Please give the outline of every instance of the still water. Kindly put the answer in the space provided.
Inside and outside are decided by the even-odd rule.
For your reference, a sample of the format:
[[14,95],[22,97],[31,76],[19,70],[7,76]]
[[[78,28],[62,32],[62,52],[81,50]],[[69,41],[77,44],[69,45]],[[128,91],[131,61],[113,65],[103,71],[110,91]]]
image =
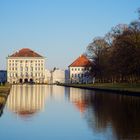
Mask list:
[[57,86],[37,85],[14,85],[11,90],[0,118],[0,139],[3,140],[122,140],[140,140],[140,97],[126,96],[119,95],[115,94],[111,94],[104,92],[86,90],[73,88],[69,88]]

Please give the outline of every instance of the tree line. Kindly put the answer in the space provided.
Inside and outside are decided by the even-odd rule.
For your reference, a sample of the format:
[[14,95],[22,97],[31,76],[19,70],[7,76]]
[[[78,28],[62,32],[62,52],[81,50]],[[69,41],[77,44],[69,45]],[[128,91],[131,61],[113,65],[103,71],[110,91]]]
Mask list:
[[132,83],[136,82],[140,82],[140,8],[138,11],[139,18],[136,20],[128,24],[120,24],[112,28],[110,32],[109,32],[103,37],[98,37],[94,38],[92,42],[87,46],[86,50],[86,54],[93,62],[93,66],[91,71],[92,72],[90,73],[96,77],[96,82],[109,82],[113,83],[128,82]]

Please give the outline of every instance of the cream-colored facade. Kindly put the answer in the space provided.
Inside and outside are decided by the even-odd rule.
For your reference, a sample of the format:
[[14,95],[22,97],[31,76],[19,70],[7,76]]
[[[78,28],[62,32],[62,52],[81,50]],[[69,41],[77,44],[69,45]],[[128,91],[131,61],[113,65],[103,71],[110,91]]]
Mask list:
[[65,83],[65,71],[60,69],[55,69],[52,73],[52,83]]
[[90,72],[92,67],[92,62],[84,55],[82,55],[76,59],[69,67],[70,77],[70,81],[68,82],[75,83],[92,83],[93,81],[93,77],[92,77]]
[[50,84],[52,83],[52,79],[51,81],[52,77],[51,71],[50,71],[47,69],[45,69],[45,83]]
[[10,83],[23,83],[27,82],[40,83],[44,83],[45,75],[45,58],[43,57],[8,57],[7,60],[7,81]]
[[70,75],[70,82],[73,83],[91,83],[92,81],[89,75],[89,70],[90,72],[91,67],[69,67]]

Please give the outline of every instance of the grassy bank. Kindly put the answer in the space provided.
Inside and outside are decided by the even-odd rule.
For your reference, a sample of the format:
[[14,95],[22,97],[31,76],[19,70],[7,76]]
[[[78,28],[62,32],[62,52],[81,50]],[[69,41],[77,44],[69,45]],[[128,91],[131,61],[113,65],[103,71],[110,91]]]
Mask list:
[[9,94],[9,93],[11,86],[12,85],[7,84],[5,85],[1,85],[0,88],[0,95],[3,94]]
[[96,88],[111,89],[120,90],[131,91],[136,92],[140,92],[140,83],[135,84],[137,83],[132,84],[126,83],[114,83],[116,84],[108,83],[97,83],[93,84],[85,85],[86,86],[91,86]]
[[140,83],[132,83],[134,84],[126,83],[114,83],[116,84],[110,83],[97,83],[93,84],[64,84],[64,86],[74,87],[88,89],[94,89],[101,90],[114,91],[127,92],[131,92],[140,93]]

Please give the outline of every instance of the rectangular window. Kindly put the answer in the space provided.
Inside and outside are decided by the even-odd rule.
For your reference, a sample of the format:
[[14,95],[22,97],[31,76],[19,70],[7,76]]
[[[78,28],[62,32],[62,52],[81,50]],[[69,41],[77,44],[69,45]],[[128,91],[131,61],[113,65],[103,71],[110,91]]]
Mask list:
[[27,78],[28,74],[26,71],[26,76]]
[[31,71],[33,71],[33,67],[31,67]]
[[26,67],[25,70],[28,71],[28,67]]
[[23,71],[23,67],[20,67],[20,70]]

